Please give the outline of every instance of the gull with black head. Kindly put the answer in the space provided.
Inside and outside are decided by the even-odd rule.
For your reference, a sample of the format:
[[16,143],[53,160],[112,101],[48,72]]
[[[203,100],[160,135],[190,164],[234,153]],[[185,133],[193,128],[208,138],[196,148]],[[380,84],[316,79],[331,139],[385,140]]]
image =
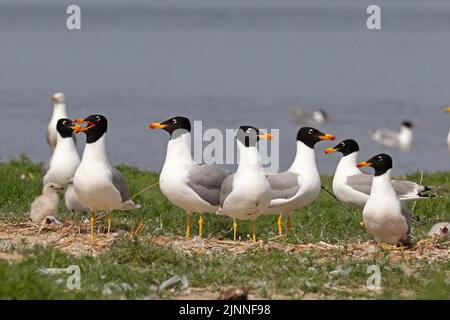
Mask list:
[[168,119],[163,122],[154,122],[149,125],[149,129],[162,129],[169,133],[170,137],[167,146],[167,151],[165,161],[159,179],[160,190],[170,202],[186,211],[187,217],[186,238],[189,239],[192,220],[192,214],[197,211],[200,214],[199,225],[199,237],[202,238],[204,221],[203,213],[215,213],[218,208],[220,200],[220,187],[227,174],[217,166],[212,164],[196,164],[192,158],[191,149],[191,124],[188,118],[179,116]]
[[272,199],[268,208],[264,214],[278,214],[278,234],[282,235],[283,215],[287,215],[287,227],[289,232],[292,228],[291,223],[291,214],[293,210],[303,208],[311,204],[318,197],[321,187],[320,176],[317,168],[314,147],[318,142],[326,140],[335,140],[334,136],[330,134],[326,134],[316,129],[309,127],[303,127],[298,130],[296,138],[297,150],[294,161],[288,170],[267,177],[271,190]]
[[391,172],[393,165],[392,158],[386,154],[379,154],[366,161],[358,163],[356,167],[363,167],[367,166],[372,167],[375,171],[369,198],[364,206],[362,215],[365,227],[379,242],[390,244],[409,244],[411,239],[411,215],[408,209],[397,197],[397,195],[391,183]]
[[[346,206],[358,208],[362,209],[369,198],[373,180],[373,176],[362,172],[357,166],[359,150],[359,145],[354,139],[346,139],[335,146],[324,150],[325,155],[337,152],[341,153],[342,157],[337,166],[334,176],[332,185],[334,194],[339,201]],[[391,183],[396,193],[397,197],[401,200],[409,200],[426,199],[431,196],[425,193],[432,188],[420,185],[412,181],[404,180],[392,180]]]
[[233,226],[234,232],[233,239],[236,240],[237,226],[237,220],[251,220],[252,224],[252,240],[256,243],[256,220],[267,208],[271,199],[270,186],[265,174],[259,152],[257,148],[257,144],[260,139],[271,140],[273,136],[269,133],[263,134],[257,128],[250,126],[241,126],[237,131],[237,144],[239,152],[239,164],[236,172],[227,176],[222,184],[220,192],[220,207],[216,214],[222,215],[226,215],[233,218]]
[[57,133],[57,142],[52,157],[47,163],[42,166],[41,171],[44,185],[51,182],[58,184],[65,187],[73,177],[80,163],[80,158],[73,139],[74,132],[79,128],[69,119],[63,118],[58,120],[56,125]]
[[130,197],[127,183],[122,173],[110,165],[107,155],[106,148],[106,140],[108,125],[107,119],[101,115],[92,115],[84,119],[76,119],[75,123],[87,124],[83,127],[79,126],[75,133],[82,132],[86,133],[86,144],[81,162],[75,174],[73,181],[73,187],[82,205],[90,209],[91,239],[94,239],[94,231],[95,213],[99,211],[106,211],[108,214],[107,218],[108,224],[108,235],[111,227],[113,210],[129,210],[141,208],[140,206],[134,203]]

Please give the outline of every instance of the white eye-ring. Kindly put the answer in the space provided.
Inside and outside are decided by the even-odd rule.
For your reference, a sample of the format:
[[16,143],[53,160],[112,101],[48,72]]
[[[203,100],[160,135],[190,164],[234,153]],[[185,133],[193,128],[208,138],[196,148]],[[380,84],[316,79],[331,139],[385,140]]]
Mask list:
[[175,119],[173,119],[172,122],[173,124],[177,124],[177,120]]
[[340,144],[343,146],[345,146],[345,143],[343,142]]
[[98,116],[96,116],[97,121],[100,121],[102,119]]
[[380,162],[383,161],[383,157],[379,156],[381,157],[378,157],[378,159]]
[[310,134],[314,133],[313,132],[313,129],[311,129],[307,132]]

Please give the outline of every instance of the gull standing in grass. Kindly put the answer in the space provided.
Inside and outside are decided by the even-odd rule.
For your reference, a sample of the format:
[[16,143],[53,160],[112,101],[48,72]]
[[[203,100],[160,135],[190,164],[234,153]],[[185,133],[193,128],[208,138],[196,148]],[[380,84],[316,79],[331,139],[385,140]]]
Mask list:
[[369,198],[366,203],[363,209],[363,218],[364,224],[368,231],[380,242],[390,244],[401,244],[406,245],[410,243],[411,223],[411,216],[410,212],[403,203],[399,200],[391,182],[391,171],[393,166],[392,159],[388,154],[379,154],[366,161],[358,163],[356,167],[361,167],[368,166],[374,168],[375,171]]
[[236,220],[251,220],[252,224],[252,240],[256,243],[256,220],[267,208],[271,199],[270,187],[263,169],[261,158],[257,148],[257,142],[261,139],[272,140],[272,134],[261,134],[257,128],[250,126],[241,126],[237,132],[237,142],[239,153],[239,164],[236,172],[227,176],[222,184],[220,194],[220,207],[216,214],[229,216],[233,218],[234,240],[236,240],[237,224]]
[[43,183],[46,184],[52,182],[59,184],[63,187],[66,186],[73,177],[80,163],[80,158],[73,139],[74,132],[77,128],[71,119],[63,118],[58,120],[55,125],[57,132],[57,142],[51,159],[42,167],[41,172],[43,179]]
[[62,93],[56,93],[49,97],[53,104],[53,109],[52,116],[48,125],[47,132],[47,141],[49,145],[52,149],[55,149],[57,143],[57,139],[58,133],[56,127],[58,120],[62,118],[68,118],[65,101],[66,101],[66,96]]
[[48,183],[44,185],[41,195],[35,198],[31,206],[30,214],[30,218],[33,223],[40,223],[44,221],[49,217],[54,221],[55,221],[57,217],[57,213],[59,198],[57,191],[64,189],[59,185],[55,183]]
[[[342,153],[342,157],[337,166],[334,176],[332,185],[334,194],[339,201],[346,206],[358,208],[362,209],[368,200],[374,177],[371,175],[363,173],[357,166],[359,150],[359,145],[354,139],[346,139],[334,147],[325,149],[323,153],[328,154],[338,152]],[[431,191],[430,187],[420,185],[412,181],[402,180],[391,180],[392,186],[400,200],[410,200],[425,199],[431,197],[424,192]]]
[[138,209],[141,207],[132,201],[129,192],[127,183],[122,173],[110,165],[107,155],[106,148],[106,138],[108,126],[108,121],[103,115],[92,115],[84,119],[77,119],[74,123],[82,123],[87,125],[84,127],[78,126],[76,132],[84,132],[86,135],[86,144],[81,162],[75,174],[73,182],[73,187],[81,203],[90,210],[91,239],[94,240],[94,232],[95,212],[102,211],[107,211],[108,233],[109,234],[111,226],[113,210],[129,210]]
[[200,213],[199,224],[199,237],[202,238],[204,220],[203,213],[216,213],[220,202],[220,189],[222,182],[226,176],[225,172],[215,165],[209,165],[205,164],[201,165],[195,163],[192,157],[191,150],[191,125],[189,119],[185,117],[178,116],[160,123],[156,122],[149,125],[149,129],[162,129],[168,132],[170,137],[167,147],[167,151],[165,161],[159,179],[160,190],[170,202],[186,211],[187,217],[186,238],[189,239],[192,220],[192,215],[195,211]]
[[416,125],[410,121],[406,120],[402,122],[400,132],[396,132],[388,129],[378,129],[373,133],[372,138],[379,143],[387,146],[400,149],[402,151],[409,151],[411,147],[413,140],[413,132],[412,130]]
[[334,136],[330,134],[326,134],[316,129],[309,127],[303,127],[298,130],[296,139],[297,147],[297,152],[294,161],[288,170],[267,177],[269,183],[271,188],[272,199],[268,208],[264,214],[278,214],[278,234],[282,235],[283,214],[287,216],[287,223],[288,231],[291,231],[291,214],[292,210],[304,208],[313,202],[319,194],[321,188],[320,177],[316,164],[315,153],[314,148],[317,142],[327,140],[335,140]]
[[[447,143],[449,152],[450,152],[450,130],[447,136]],[[443,111],[446,113],[450,113],[450,106],[446,108]]]

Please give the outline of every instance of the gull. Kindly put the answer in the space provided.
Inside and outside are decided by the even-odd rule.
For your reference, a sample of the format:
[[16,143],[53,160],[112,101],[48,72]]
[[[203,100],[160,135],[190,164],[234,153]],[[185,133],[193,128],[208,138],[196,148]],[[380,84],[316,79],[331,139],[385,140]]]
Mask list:
[[301,108],[291,108],[289,111],[296,122],[297,123],[321,124],[324,124],[328,119],[328,114],[323,110],[319,109],[312,112],[307,112],[305,111]]
[[412,129],[417,125],[407,120],[402,122],[400,132],[396,132],[388,129],[378,129],[373,133],[372,138],[379,143],[387,146],[400,149],[402,151],[409,151],[413,140],[413,133]]
[[149,124],[149,129],[162,129],[169,133],[170,137],[167,146],[167,151],[166,156],[159,180],[160,190],[170,202],[186,211],[187,217],[186,238],[189,239],[192,220],[192,215],[195,211],[200,213],[199,226],[199,237],[202,238],[204,220],[203,213],[216,213],[220,202],[220,188],[222,183],[226,176],[225,172],[215,165],[207,164],[200,165],[195,163],[191,154],[191,123],[187,117],[177,116],[160,123],[156,122]]
[[52,217],[50,221],[52,220],[56,220],[57,216],[57,211],[58,207],[59,199],[57,191],[64,189],[60,185],[53,183],[48,183],[44,185],[41,195],[35,198],[31,205],[30,218],[33,223],[40,223],[45,222],[48,217]]
[[[354,139],[346,139],[335,146],[324,150],[325,155],[337,152],[342,153],[342,157],[338,164],[333,178],[333,182],[332,186],[334,194],[339,201],[346,206],[362,209],[368,200],[373,180],[373,176],[362,172],[357,166],[359,150],[359,145]],[[398,198],[403,201],[410,200],[424,199],[431,197],[425,193],[432,188],[420,185],[412,181],[404,180],[392,180],[391,182]]]
[[141,207],[132,201],[129,192],[127,183],[122,173],[110,165],[107,155],[106,148],[106,140],[108,125],[107,119],[102,115],[92,115],[84,119],[77,119],[74,123],[82,123],[87,125],[84,127],[78,126],[76,133],[83,132],[86,134],[86,144],[81,162],[74,176],[73,183],[73,187],[82,205],[90,210],[91,239],[94,240],[94,232],[95,212],[100,211],[107,211],[108,233],[109,234],[111,226],[113,210],[129,210],[138,209]]
[[67,187],[66,191],[64,195],[65,203],[66,208],[73,213],[76,212],[83,212],[87,209],[86,208],[81,202],[73,186],[73,179],[71,179]]
[[366,203],[362,212],[364,224],[368,231],[380,242],[390,244],[409,244],[411,237],[411,214],[404,204],[399,200],[391,182],[391,171],[393,166],[392,159],[388,154],[379,154],[366,161],[361,162],[356,165],[360,167],[368,166],[374,168],[375,172],[369,198]]
[[58,135],[56,127],[57,121],[62,118],[68,118],[65,101],[67,100],[64,94],[59,92],[52,95],[50,98],[54,105],[53,108],[52,116],[48,125],[47,132],[47,141],[49,145],[52,149],[55,149],[57,142],[57,137]]
[[[450,153],[450,130],[447,136],[447,143],[449,151]],[[446,113],[450,113],[450,106],[446,108],[443,111]]]
[[316,164],[315,153],[314,148],[317,142],[328,140],[335,140],[334,136],[330,134],[326,134],[316,129],[309,127],[303,127],[298,130],[296,138],[297,150],[295,159],[290,168],[286,171],[267,176],[271,189],[272,198],[268,208],[264,214],[278,214],[278,234],[282,235],[282,215],[287,215],[287,226],[289,232],[291,229],[291,214],[292,210],[304,208],[312,203],[318,196],[321,188],[320,177]]
[[74,175],[80,163],[80,158],[73,139],[73,133],[77,128],[71,119],[63,118],[58,120],[55,126],[57,131],[57,143],[52,156],[50,160],[42,167],[41,172],[44,184],[51,182],[57,183],[63,187],[67,185]]
[[241,126],[237,132],[237,142],[239,153],[239,164],[236,172],[227,176],[222,184],[220,194],[220,206],[217,212],[220,215],[226,215],[233,218],[234,240],[236,240],[237,224],[236,220],[251,220],[252,224],[252,240],[256,243],[256,220],[267,208],[271,199],[270,186],[263,169],[260,155],[257,148],[257,143],[260,139],[271,140],[272,134],[261,134],[258,128],[250,126]]

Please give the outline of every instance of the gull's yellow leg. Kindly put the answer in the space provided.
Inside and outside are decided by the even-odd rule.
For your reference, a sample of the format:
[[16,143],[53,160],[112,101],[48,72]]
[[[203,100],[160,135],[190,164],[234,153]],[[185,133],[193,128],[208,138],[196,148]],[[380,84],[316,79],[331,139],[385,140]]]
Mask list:
[[279,214],[277,222],[278,226],[278,233],[280,237],[282,234],[283,218],[282,214]]
[[236,219],[233,219],[233,232],[234,230],[233,237],[233,241],[236,241],[237,233],[237,224]]
[[364,228],[365,227],[364,222],[363,220],[362,220],[359,225],[360,225],[361,228]]
[[108,212],[107,220],[108,226],[107,232],[107,236],[109,236],[111,227],[112,219],[112,213],[110,212]]
[[186,239],[190,239],[190,233],[192,220],[192,216],[193,215],[189,214],[187,216],[186,236]]
[[252,238],[253,242],[256,242],[256,220],[252,220]]
[[204,217],[202,213],[200,213],[199,222],[199,238],[202,238],[203,233]]
[[91,240],[94,240],[94,229],[95,217],[95,213],[96,212],[92,211],[90,213],[90,220],[91,234],[90,236]]
[[292,229],[292,223],[290,215],[288,215],[287,218],[287,227],[288,233],[290,233]]

